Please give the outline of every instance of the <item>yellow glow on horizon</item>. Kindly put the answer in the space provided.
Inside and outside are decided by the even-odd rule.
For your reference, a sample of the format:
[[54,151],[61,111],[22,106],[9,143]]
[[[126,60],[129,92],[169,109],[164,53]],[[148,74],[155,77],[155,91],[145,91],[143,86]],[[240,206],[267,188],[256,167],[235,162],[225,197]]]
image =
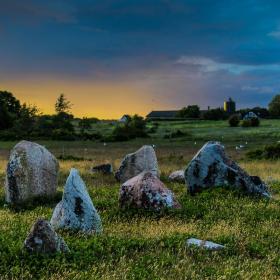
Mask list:
[[128,84],[117,82],[96,82],[68,80],[66,81],[46,80],[39,80],[9,81],[1,84],[1,90],[6,90],[11,92],[23,103],[34,104],[45,114],[53,114],[55,102],[60,93],[64,93],[68,100],[70,100],[73,105],[71,112],[78,117],[95,117],[103,119],[115,119],[119,118],[124,114],[138,114],[144,116],[150,111],[152,107],[150,94],[128,83]]

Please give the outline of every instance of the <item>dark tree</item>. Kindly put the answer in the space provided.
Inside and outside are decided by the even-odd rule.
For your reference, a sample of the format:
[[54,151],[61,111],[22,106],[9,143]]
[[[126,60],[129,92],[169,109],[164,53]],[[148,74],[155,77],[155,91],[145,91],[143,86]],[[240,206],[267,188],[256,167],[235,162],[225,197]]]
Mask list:
[[23,135],[27,135],[31,133],[35,128],[35,126],[37,118],[39,112],[38,108],[34,105],[28,105],[25,103],[20,107],[19,117],[16,121],[15,119],[14,128],[14,130],[18,132],[19,134]]
[[113,133],[113,139],[116,141],[124,141],[138,137],[147,137],[146,126],[146,122],[143,118],[143,117],[136,115],[133,116],[128,118],[128,121],[125,123],[119,124],[114,128]]
[[207,120],[222,120],[227,118],[227,114],[224,110],[220,108],[215,108],[217,109],[213,109],[206,111],[203,117],[203,118]]
[[72,107],[72,105],[70,101],[68,101],[64,94],[60,94],[60,95],[57,99],[55,105],[55,110],[57,114],[62,113],[69,113]]
[[5,91],[0,91],[0,130],[7,129],[13,127],[15,120],[19,118],[21,107],[19,100],[18,100],[14,97],[12,93]]
[[275,96],[274,96],[272,100],[269,104],[269,112],[271,116],[275,117],[279,117],[280,115],[280,94],[279,94]]
[[231,116],[230,116],[228,121],[230,126],[233,127],[237,127],[239,124],[240,120],[239,115],[235,114]]
[[199,118],[200,116],[200,109],[198,105],[190,105],[186,107],[183,107],[179,112],[178,110],[177,117],[184,118]]

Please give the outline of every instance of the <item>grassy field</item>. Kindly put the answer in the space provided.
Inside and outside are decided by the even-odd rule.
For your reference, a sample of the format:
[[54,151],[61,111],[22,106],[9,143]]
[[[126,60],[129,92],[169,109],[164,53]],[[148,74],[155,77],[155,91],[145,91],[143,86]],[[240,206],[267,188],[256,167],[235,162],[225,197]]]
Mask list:
[[[178,279],[280,279],[280,161],[247,161],[245,152],[265,144],[280,140],[280,120],[262,121],[262,126],[258,128],[229,128],[226,122],[166,122],[160,123],[156,132],[147,139],[139,139],[129,142],[104,144],[96,142],[40,142],[57,155],[73,155],[85,158],[81,161],[60,161],[59,192],[57,200],[41,203],[35,202],[20,211],[13,210],[6,206],[4,200],[4,190],[0,187],[0,279]],[[71,167],[78,168],[87,186],[94,203],[102,218],[104,233],[98,237],[59,231],[72,251],[67,255],[44,256],[29,255],[22,248],[23,242],[34,221],[39,217],[50,219],[54,207],[60,199],[66,178]],[[161,178],[169,188],[173,190],[182,205],[182,209],[165,211],[158,213],[139,211],[123,211],[118,208],[118,199],[119,185],[112,176],[103,176],[89,172],[92,165],[111,161],[116,169],[125,154],[136,150],[144,144],[155,144],[159,163],[162,173]],[[253,197],[249,197],[239,192],[221,188],[205,191],[195,196],[189,196],[184,185],[168,182],[167,177],[170,172],[185,167],[189,161],[206,140],[218,140],[224,143],[229,154],[241,164],[250,174],[259,176],[269,184],[273,197],[270,201]],[[185,247],[185,241],[191,237],[210,240],[226,245],[226,250],[218,252],[211,252]],[[10,148],[16,143],[8,142],[0,142],[0,179],[4,185],[5,169]],[[163,139],[164,135],[178,129],[188,133],[183,137],[176,139]],[[237,151],[234,146],[247,143],[246,148]],[[112,128],[106,123],[106,131]]]

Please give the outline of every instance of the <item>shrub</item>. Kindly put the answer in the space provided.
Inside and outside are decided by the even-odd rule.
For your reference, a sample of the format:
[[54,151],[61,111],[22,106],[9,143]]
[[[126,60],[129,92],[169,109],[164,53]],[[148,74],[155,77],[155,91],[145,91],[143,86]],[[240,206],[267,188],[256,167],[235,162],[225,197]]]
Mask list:
[[178,129],[179,130],[174,131],[169,134],[164,135],[165,140],[166,139],[173,138],[177,138],[182,137],[188,135],[187,133],[183,132],[182,131]]
[[260,121],[259,118],[252,118],[251,121],[251,126],[254,127],[258,127],[260,125]]
[[242,127],[258,127],[260,125],[260,121],[259,118],[250,118],[252,119],[243,120],[242,123]]
[[243,120],[242,123],[242,127],[251,127],[251,120]]
[[129,119],[126,123],[118,124],[114,129],[112,135],[112,141],[125,141],[139,137],[141,138],[148,137],[148,135],[146,131],[146,124],[145,120],[141,117],[137,115],[132,116],[134,117],[129,118]]
[[234,115],[230,116],[230,117],[228,121],[230,126],[233,127],[237,127],[239,125],[240,119],[238,115]]
[[275,144],[269,145],[268,145],[261,149],[250,151],[246,154],[248,158],[253,159],[279,159],[280,157],[280,143]]

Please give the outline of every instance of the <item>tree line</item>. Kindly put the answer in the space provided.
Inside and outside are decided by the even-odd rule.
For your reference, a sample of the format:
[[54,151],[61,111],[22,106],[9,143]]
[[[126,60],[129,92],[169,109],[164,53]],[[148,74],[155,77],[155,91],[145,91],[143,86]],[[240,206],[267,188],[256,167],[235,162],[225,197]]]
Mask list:
[[114,127],[110,136],[105,137],[92,129],[93,124],[99,121],[97,118],[88,118],[84,117],[80,119],[75,119],[71,111],[73,104],[66,98],[64,94],[59,95],[54,105],[55,114],[50,115],[42,114],[38,108],[34,105],[21,104],[19,100],[10,92],[6,91],[0,91],[0,140],[7,140],[28,139],[57,140],[88,140],[111,141],[124,141],[139,137],[148,137],[146,130],[146,121],[139,115],[129,116],[125,123],[117,123]]
[[[201,111],[199,105],[191,105],[184,107],[180,110],[179,110],[176,117],[181,118],[195,119],[216,120],[223,120],[227,119],[231,116],[221,108],[216,108],[205,111]],[[235,112],[235,114],[240,114],[242,118],[249,112],[254,112],[258,117],[263,118],[280,118],[280,95],[275,95],[271,101],[268,105],[268,109],[266,108],[258,107],[241,109]]]
[[70,101],[66,98],[64,94],[60,94],[54,105],[55,114],[51,115],[43,115],[35,105],[29,105],[25,103],[22,104],[11,92],[5,91],[0,91],[0,138],[3,140],[13,140],[25,138],[26,139],[34,138],[60,140],[69,140],[94,138],[99,137],[99,135],[93,134],[89,134],[87,131],[91,129],[93,123],[98,120],[94,118],[83,118],[78,120],[78,133],[73,124],[74,117],[71,111],[72,105]]

